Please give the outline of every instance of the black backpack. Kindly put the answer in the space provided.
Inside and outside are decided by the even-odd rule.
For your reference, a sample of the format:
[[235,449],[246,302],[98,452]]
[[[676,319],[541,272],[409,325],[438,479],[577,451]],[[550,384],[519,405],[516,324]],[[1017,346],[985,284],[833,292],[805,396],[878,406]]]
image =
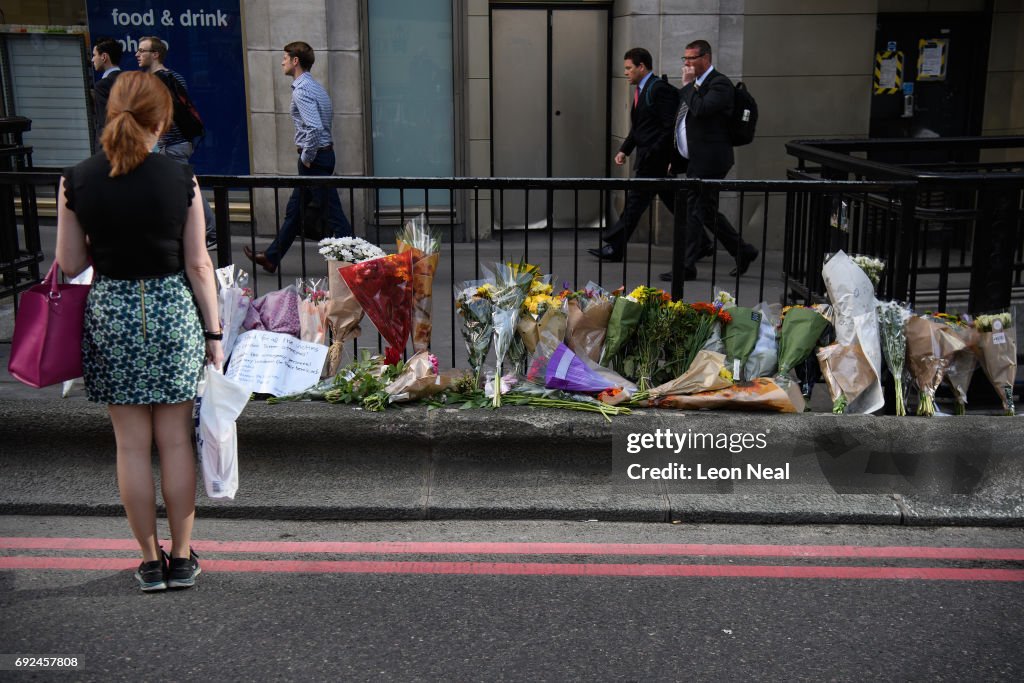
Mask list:
[[758,108],[756,102],[743,82],[737,82],[734,87],[734,103],[733,112],[729,127],[730,142],[734,147],[750,144],[754,138],[758,115]]
[[173,75],[166,70],[161,70],[155,74],[161,79],[171,92],[173,107],[173,121],[185,139],[190,140],[204,136],[205,130],[202,120],[194,104],[188,95],[187,91]]

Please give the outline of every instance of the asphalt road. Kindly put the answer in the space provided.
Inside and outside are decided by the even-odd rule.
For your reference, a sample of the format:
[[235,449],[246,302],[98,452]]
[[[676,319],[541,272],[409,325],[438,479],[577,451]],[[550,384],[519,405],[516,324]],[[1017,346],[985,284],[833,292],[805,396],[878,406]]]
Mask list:
[[[1024,529],[961,528],[709,526],[567,522],[340,523],[200,520],[196,544],[204,569],[195,589],[150,595],[139,593],[131,573],[137,563],[123,518],[1,517],[0,530],[0,654],[78,656],[83,668],[71,675],[77,680],[189,679],[266,680],[1019,680],[1024,679]],[[40,679],[67,679],[68,672],[44,672]]]

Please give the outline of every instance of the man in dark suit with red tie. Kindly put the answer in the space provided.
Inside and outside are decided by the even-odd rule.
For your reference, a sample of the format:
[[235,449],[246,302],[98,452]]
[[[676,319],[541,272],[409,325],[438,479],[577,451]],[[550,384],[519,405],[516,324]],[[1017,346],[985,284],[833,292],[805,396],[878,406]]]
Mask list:
[[[679,93],[679,103],[674,125],[674,142],[675,156],[672,162],[672,169],[691,178],[723,179],[734,164],[734,155],[729,132],[729,125],[734,103],[734,87],[730,79],[713,67],[711,46],[706,40],[696,40],[685,46],[682,74],[683,86]],[[691,280],[697,277],[696,261],[708,253],[708,240],[704,229],[717,236],[718,240],[736,260],[736,266],[730,274],[734,277],[743,274],[758,255],[758,249],[743,240],[724,215],[718,212],[718,197],[716,192],[695,188],[687,190],[687,216],[676,216],[675,239],[684,239],[684,280]],[[662,273],[661,280],[672,280],[672,273]]]
[[[624,54],[624,73],[633,89],[633,104],[631,108],[631,129],[614,158],[616,164],[621,166],[632,152],[636,150],[634,165],[636,178],[660,178],[668,176],[672,153],[672,139],[675,115],[678,107],[678,90],[652,73],[652,56],[645,48],[632,48]],[[626,244],[642,215],[654,198],[655,192],[632,190],[627,192],[624,210],[616,223],[604,233],[603,239],[606,244],[599,249],[587,249],[591,254],[607,261],[622,261]],[[663,191],[659,195],[671,212],[674,207],[673,192]]]

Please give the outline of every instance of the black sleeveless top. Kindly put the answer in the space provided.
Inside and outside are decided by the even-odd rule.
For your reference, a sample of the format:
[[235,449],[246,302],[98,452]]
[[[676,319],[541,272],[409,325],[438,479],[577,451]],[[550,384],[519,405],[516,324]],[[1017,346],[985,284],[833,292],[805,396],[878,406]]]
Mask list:
[[114,279],[140,279],[166,276],[184,269],[183,231],[188,209],[193,198],[192,169],[163,155],[149,154],[139,166],[126,174],[110,178],[110,163],[103,151],[73,167],[67,168],[63,171],[66,206],[74,212],[90,242],[93,264],[98,274]]

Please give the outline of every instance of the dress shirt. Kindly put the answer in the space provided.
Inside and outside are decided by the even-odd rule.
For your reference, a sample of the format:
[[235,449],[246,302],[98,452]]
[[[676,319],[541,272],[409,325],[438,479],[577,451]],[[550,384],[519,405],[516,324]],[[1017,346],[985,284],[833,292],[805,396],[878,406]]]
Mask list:
[[333,113],[331,101],[325,89],[306,71],[294,80],[291,86],[293,90],[290,113],[296,130],[294,139],[296,147],[300,149],[300,160],[307,165],[312,163],[319,149],[332,145],[331,124]]
[[[676,132],[676,149],[683,158],[689,159],[689,153],[686,135],[686,113],[683,109],[687,103],[680,101],[680,110],[682,116],[677,117]],[[714,68],[711,64],[708,69],[694,82],[694,87],[700,87],[704,81]]]

